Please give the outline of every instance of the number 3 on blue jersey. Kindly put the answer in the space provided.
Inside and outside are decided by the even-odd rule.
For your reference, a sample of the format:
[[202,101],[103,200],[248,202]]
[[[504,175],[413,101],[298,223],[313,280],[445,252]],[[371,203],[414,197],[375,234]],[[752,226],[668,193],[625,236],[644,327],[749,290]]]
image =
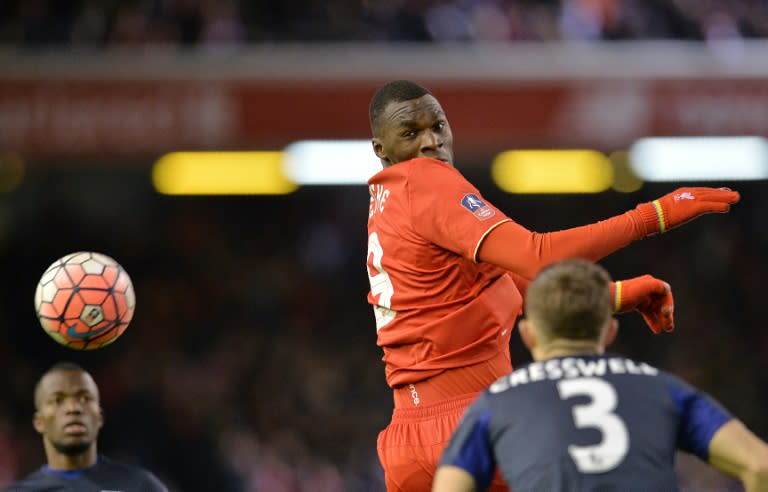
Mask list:
[[383,249],[379,240],[377,233],[375,231],[369,236],[367,257],[372,259],[367,268],[371,291],[372,296],[379,296],[377,303],[373,306],[376,320],[376,325],[377,331],[393,320],[397,313],[391,309],[391,300],[394,293],[394,288],[388,273],[382,268],[382,259],[384,255]]
[[557,386],[560,397],[565,400],[575,396],[587,396],[592,400],[588,403],[583,405],[575,405],[572,410],[574,423],[577,428],[596,428],[602,435],[601,441],[595,445],[585,446],[569,445],[568,450],[579,471],[583,473],[603,473],[611,470],[619,466],[626,456],[629,448],[629,435],[623,420],[612,411],[617,407],[618,400],[616,392],[612,385],[603,380],[595,378],[578,378],[559,381]]

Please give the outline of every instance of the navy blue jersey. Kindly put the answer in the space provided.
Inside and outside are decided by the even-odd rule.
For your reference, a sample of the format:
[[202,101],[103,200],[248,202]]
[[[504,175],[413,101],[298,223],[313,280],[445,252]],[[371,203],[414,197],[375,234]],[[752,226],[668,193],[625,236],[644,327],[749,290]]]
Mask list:
[[495,382],[468,408],[440,463],[462,468],[474,476],[480,490],[484,490],[490,482],[497,465],[511,489],[519,491],[589,490],[594,491],[677,491],[674,463],[675,452],[679,449],[707,460],[710,441],[714,433],[732,417],[720,404],[675,376],[643,363],[608,354],[603,356],[579,356],[563,357],[527,364]]
[[5,489],[6,492],[167,492],[167,488],[151,472],[135,466],[115,462],[100,455],[97,464],[85,469],[67,472],[52,470],[45,466]]

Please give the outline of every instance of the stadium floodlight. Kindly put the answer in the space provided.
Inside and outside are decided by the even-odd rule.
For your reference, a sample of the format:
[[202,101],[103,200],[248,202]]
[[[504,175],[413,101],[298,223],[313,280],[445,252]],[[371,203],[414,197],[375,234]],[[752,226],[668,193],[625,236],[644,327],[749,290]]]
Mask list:
[[288,179],[282,172],[283,153],[278,151],[202,151],[200,152],[173,152],[163,155],[155,164],[152,170],[152,179],[154,187],[160,193],[170,195],[277,195],[291,193],[297,189],[297,185]]
[[637,175],[647,181],[695,181],[756,180],[768,178],[768,140],[755,136],[719,136],[717,137],[664,137],[644,138],[635,142],[629,149],[630,166]]
[[380,161],[373,151],[370,140],[306,140],[289,144],[284,150],[283,172],[292,180],[300,185],[366,184],[369,178],[381,170],[382,166]]
[[509,193],[530,194],[585,193],[599,193],[611,187],[613,180],[613,167],[608,157],[598,151],[586,149],[569,149],[565,150],[520,150],[506,151],[499,154],[493,159],[491,172],[493,180],[499,188]]

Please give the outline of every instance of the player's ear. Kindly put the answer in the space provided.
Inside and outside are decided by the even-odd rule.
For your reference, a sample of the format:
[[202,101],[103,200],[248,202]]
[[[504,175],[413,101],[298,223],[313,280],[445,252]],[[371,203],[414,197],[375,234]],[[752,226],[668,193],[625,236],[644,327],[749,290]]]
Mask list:
[[44,430],[44,424],[43,419],[39,412],[37,410],[33,415],[32,423],[34,428],[39,434],[43,434]]
[[372,147],[374,152],[379,159],[383,160],[388,162],[388,158],[386,156],[383,149],[383,145],[380,139],[375,136],[372,140]]
[[530,352],[536,347],[537,343],[536,336],[535,332],[527,319],[521,319],[518,324],[518,328],[521,339]]
[[615,340],[618,333],[618,328],[619,324],[618,320],[613,316],[610,320],[609,325],[604,336],[603,341],[603,347],[607,347],[611,345]]

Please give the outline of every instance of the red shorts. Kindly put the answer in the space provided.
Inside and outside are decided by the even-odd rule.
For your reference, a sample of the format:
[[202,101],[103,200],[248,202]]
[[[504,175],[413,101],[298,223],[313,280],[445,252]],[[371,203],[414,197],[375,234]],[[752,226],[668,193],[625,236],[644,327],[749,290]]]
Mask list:
[[[425,381],[393,389],[395,406],[391,422],[379,435],[377,443],[378,455],[385,472],[387,492],[430,492],[436,468],[443,452],[466,409],[483,390],[494,381],[512,369],[507,355],[501,354],[494,359],[471,367],[452,370]],[[488,490],[495,492],[509,491],[498,473]],[[452,392],[455,396],[447,397]]]

